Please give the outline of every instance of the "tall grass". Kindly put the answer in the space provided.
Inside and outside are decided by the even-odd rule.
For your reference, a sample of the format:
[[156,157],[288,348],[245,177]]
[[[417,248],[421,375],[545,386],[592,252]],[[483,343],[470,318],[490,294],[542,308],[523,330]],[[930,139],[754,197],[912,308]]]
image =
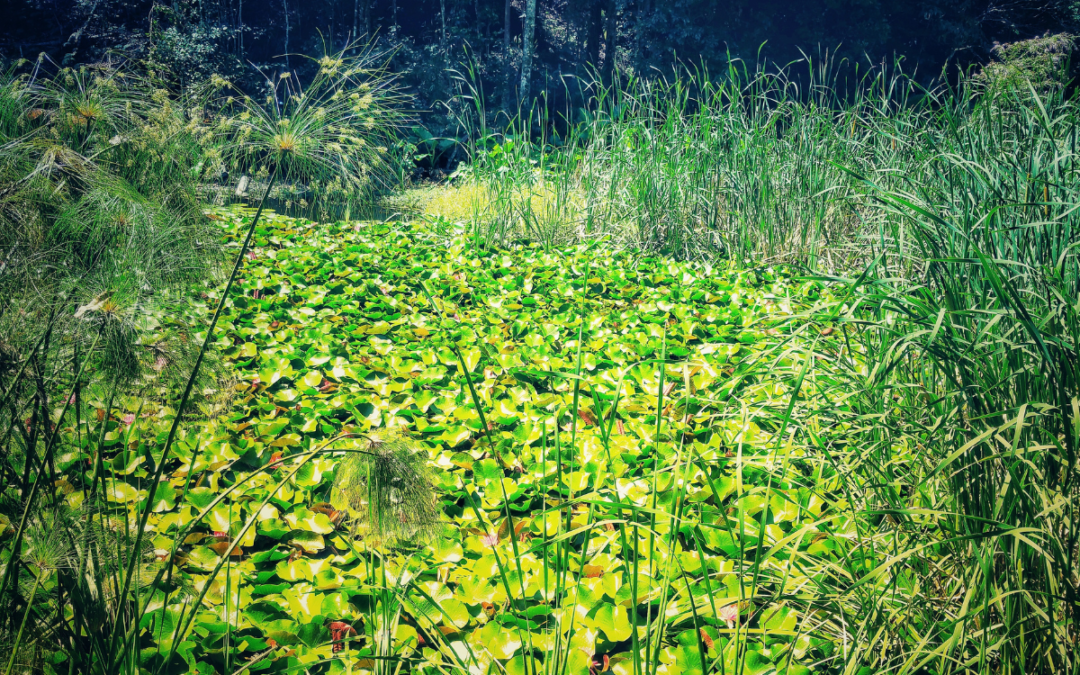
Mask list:
[[1077,101],[1039,95],[1029,84],[1027,90],[1002,91],[979,101],[970,112],[948,101],[939,101],[947,132],[939,137],[939,154],[931,160],[937,179],[889,190],[860,175],[884,222],[883,228],[907,239],[910,250],[896,249],[896,265],[873,264],[864,283],[851,283],[851,298],[867,311],[847,312],[847,317],[873,320],[860,334],[872,371],[856,381],[869,406],[887,410],[887,396],[905,413],[886,415],[868,438],[883,467],[898,444],[926,448],[922,466],[900,464],[899,483],[927,489],[921,506],[934,512],[921,515],[909,497],[894,491],[891,500],[875,488],[879,506],[919,531],[931,524],[950,554],[948,568],[961,608],[937,611],[952,616],[935,654],[920,658],[998,672],[1066,672],[1078,667],[1075,656],[1078,592],[1077,528],[1080,524],[1077,461],[1080,426],[1080,278],[1077,254],[1078,158],[1076,154]]
[[[857,254],[849,238],[861,232],[859,218],[842,204],[857,182],[826,159],[857,166],[915,167],[922,159],[911,144],[895,143],[895,136],[912,132],[922,125],[919,108],[907,104],[915,85],[898,73],[873,70],[862,76],[845,99],[839,96],[834,65],[826,58],[821,65],[812,63],[807,76],[795,79],[793,71],[757,72],[733,65],[720,77],[692,70],[668,79],[633,79],[611,88],[597,81],[581,84],[585,107],[567,111],[556,125],[539,113],[519,113],[497,134],[475,122],[485,118],[481,94],[467,76],[461,79],[477,111],[463,123],[474,126],[469,177],[488,188],[489,198],[480,208],[484,220],[525,233],[528,220],[510,198],[527,188],[566,196],[542,218],[549,228],[559,227],[570,236],[613,235],[633,245],[686,258],[701,258],[719,254],[740,259],[752,256],[778,260],[824,254],[826,263],[840,267]],[[554,126],[564,130],[558,137],[549,132]],[[882,126],[869,130],[864,119]]]
[[[727,257],[750,266],[790,262],[827,284],[836,297],[798,319],[823,336],[803,357],[816,364],[798,384],[839,403],[831,409],[809,409],[793,400],[783,421],[796,443],[841,477],[855,527],[851,547],[837,564],[806,571],[817,583],[789,602],[807,601],[845,650],[829,668],[838,672],[1031,673],[1076,672],[1080,502],[1076,453],[1080,442],[1080,245],[1079,102],[1057,89],[1014,78],[999,84],[980,77],[927,89],[895,70],[871,69],[847,86],[831,62],[806,60],[806,73],[752,71],[734,65],[720,78],[692,71],[668,80],[630,80],[613,89],[592,82],[588,109],[572,112],[561,138],[546,136],[536,117],[518,115],[498,134],[478,125],[464,179],[476,185],[474,236],[485,245],[534,234],[536,221],[568,240],[607,236],[630,246],[686,258]],[[534,194],[565,194],[564,208],[528,214]],[[769,369],[759,375],[777,381],[795,375]],[[738,559],[758,579],[761,561]],[[468,91],[483,119],[480,91]],[[634,672],[653,672],[649,664],[634,663]]]
[[[496,233],[525,234],[528,227],[512,197],[533,189],[569,195],[566,208],[552,209],[548,220],[573,236],[612,234],[635,245],[690,258],[716,255],[765,262],[802,261],[827,269],[844,269],[868,260],[868,251],[908,252],[900,231],[876,208],[866,208],[860,174],[886,189],[908,190],[911,186],[944,187],[953,201],[960,187],[953,160],[992,163],[1016,139],[1069,142],[1071,108],[1059,110],[1067,117],[1053,128],[1013,129],[1013,124],[1034,124],[1038,118],[995,117],[1009,99],[1034,113],[1039,105],[1064,105],[1060,89],[1046,94],[1046,102],[988,87],[984,79],[967,78],[959,85],[925,89],[898,68],[842,68],[825,57],[777,71],[752,70],[736,61],[720,76],[690,69],[666,78],[630,79],[610,88],[597,81],[579,83],[586,104],[554,121],[543,112],[523,111],[497,130],[487,127],[482,93],[467,74],[459,78],[474,111],[461,122],[471,129],[469,179],[486,187],[487,197],[478,204],[481,219],[498,226]],[[1031,201],[1046,181],[1025,171],[997,187],[1002,203]]]

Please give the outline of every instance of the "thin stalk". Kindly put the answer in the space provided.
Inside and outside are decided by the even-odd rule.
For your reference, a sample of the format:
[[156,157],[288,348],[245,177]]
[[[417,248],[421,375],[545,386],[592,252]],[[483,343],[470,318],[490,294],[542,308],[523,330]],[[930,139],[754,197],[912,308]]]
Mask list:
[[[229,293],[243,265],[246,252],[264,208],[267,199],[278,176],[280,164],[276,164],[258,208],[235,260],[232,271],[219,299],[199,352],[178,404],[175,415],[153,475],[148,484],[155,487],[160,481],[177,431],[182,419],[185,406],[192,390],[205,355],[212,340],[215,327],[228,299]],[[152,509],[152,498],[144,508],[137,527],[136,537],[123,579],[123,586],[118,598],[119,603],[127,595],[138,556],[137,552],[141,544]],[[110,662],[114,659],[116,644],[120,631],[116,631],[113,635],[109,648]]]
[[[0,584],[0,597],[6,592],[13,571],[17,566],[23,537],[42,482],[41,475],[50,460],[56,446],[56,442],[61,429],[61,422],[71,404],[71,392],[67,397],[47,446],[45,455],[38,473],[35,477],[26,499],[22,515],[11,546],[11,552],[6,565],[4,576]],[[85,358],[76,380],[81,379],[89,360]],[[100,331],[96,336],[88,353],[92,353],[101,336]],[[28,463],[31,457],[27,457]]]
[[25,609],[20,627],[9,658],[5,672],[5,675],[11,675],[14,664],[30,614],[43,573],[35,575],[35,581]]

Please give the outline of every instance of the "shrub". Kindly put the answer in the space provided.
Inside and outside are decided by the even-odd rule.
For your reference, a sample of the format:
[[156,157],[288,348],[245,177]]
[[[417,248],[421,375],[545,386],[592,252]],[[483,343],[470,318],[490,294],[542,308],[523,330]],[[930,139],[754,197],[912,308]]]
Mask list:
[[[87,396],[112,400],[118,395],[173,384],[190,371],[193,326],[180,318],[191,290],[218,277],[220,259],[219,236],[202,212],[197,192],[197,167],[202,151],[197,120],[187,117],[187,106],[137,70],[108,63],[47,73],[48,63],[39,63],[26,74],[11,67],[0,80],[0,329],[5,365],[0,372],[0,472],[4,477],[0,512],[15,534],[5,541],[6,562],[0,584],[0,603],[5,617],[0,628],[13,652],[29,657],[80,642],[64,628],[45,630],[52,617],[43,607],[63,608],[57,594],[81,599],[70,605],[74,620],[105,629],[117,618],[119,589],[94,584],[84,570],[115,571],[127,548],[105,544],[90,531],[109,532],[113,544],[128,537],[128,524],[112,522],[102,527],[93,514],[104,492],[101,477],[92,465],[87,472],[71,471],[70,442],[60,436],[64,427],[79,437],[90,436],[91,422],[85,417]],[[43,485],[60,479],[83,490],[84,513],[74,513]],[[51,564],[53,546],[68,546],[64,564]]]
[[996,61],[986,65],[979,75],[979,79],[992,88],[1009,88],[1026,90],[1029,84],[1040,93],[1066,86],[1072,73],[1072,54],[1076,46],[1076,36],[1064,33],[1053,35],[1047,34],[1041,37],[1011,43],[995,44],[993,52]]

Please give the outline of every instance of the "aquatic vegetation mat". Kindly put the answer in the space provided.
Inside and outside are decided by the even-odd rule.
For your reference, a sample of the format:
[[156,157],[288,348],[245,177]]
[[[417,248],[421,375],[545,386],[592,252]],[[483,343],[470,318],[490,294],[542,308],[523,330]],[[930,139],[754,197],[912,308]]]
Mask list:
[[[170,668],[198,672],[393,672],[408,670],[472,673],[800,673],[829,662],[857,629],[837,617],[845,587],[870,595],[905,591],[857,579],[876,565],[836,473],[843,448],[812,452],[835,427],[843,396],[829,388],[824,344],[843,345],[841,333],[792,320],[800,309],[823,299],[823,287],[775,269],[743,270],[614,252],[600,243],[547,252],[537,245],[476,252],[468,238],[436,235],[419,224],[320,224],[271,214],[259,228],[215,345],[234,373],[235,384],[221,413],[179,445],[179,467],[151,492],[141,481],[160,419],[130,414],[106,436],[115,444],[109,494],[118,507],[155,499],[154,553],[178,563],[146,596],[151,610],[142,625],[147,665],[174,658]],[[390,515],[406,524],[388,529],[363,517],[364,490],[374,490],[372,474],[347,462],[351,452],[424,452],[441,515],[436,527],[408,526],[409,493],[389,479]],[[232,238],[251,212],[222,210],[215,214]],[[359,498],[343,504],[340,492],[346,465]]]

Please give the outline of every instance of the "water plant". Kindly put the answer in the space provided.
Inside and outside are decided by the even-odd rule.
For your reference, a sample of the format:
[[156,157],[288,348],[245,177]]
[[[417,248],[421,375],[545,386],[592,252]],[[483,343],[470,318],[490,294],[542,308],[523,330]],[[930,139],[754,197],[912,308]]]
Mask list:
[[[176,101],[149,78],[107,65],[42,76],[40,66],[24,77],[9,71],[4,82],[4,218],[5,357],[12,361],[3,372],[4,447],[7,505],[14,534],[6,544],[0,597],[11,606],[12,653],[22,653],[27,636],[34,635],[35,649],[61,651],[71,667],[83,672],[115,672],[139,667],[138,631],[160,583],[171,586],[174,546],[146,565],[147,525],[152,513],[174,502],[165,477],[175,469],[175,441],[198,383],[208,380],[205,367],[218,323],[275,179],[330,181],[329,195],[353,194],[371,184],[381,168],[379,140],[387,133],[389,116],[375,124],[369,115],[384,109],[387,95],[366,51],[357,56],[324,57],[312,86],[303,92],[291,87],[286,100],[263,109],[244,98],[234,119],[227,100],[214,127],[205,126],[203,101]],[[244,168],[257,161],[273,168],[267,186],[207,325],[182,310],[191,287],[215,280],[219,236],[201,210],[195,188],[208,162]],[[116,398],[158,395],[144,375],[178,375],[165,396],[179,392],[168,426],[141,476],[154,490],[134,511],[99,508],[99,504],[126,503],[135,487],[117,483],[104,464],[104,449],[120,435],[111,416]],[[18,588],[35,546],[26,538],[41,508],[55,510],[75,492],[101,530],[125,533],[108,546],[89,534],[94,528],[59,528],[55,536],[67,539],[80,555],[70,574],[56,576],[64,601],[53,606],[64,618],[53,631],[25,630],[29,617],[42,614],[38,581],[27,597]],[[89,394],[103,402],[96,428],[83,415]],[[322,147],[329,140],[351,147],[332,156]],[[75,412],[74,428],[64,426],[69,409]],[[129,434],[144,405],[126,423]],[[57,412],[48,399],[63,393]],[[72,453],[89,463],[86,473]],[[180,630],[184,613],[172,617]],[[194,596],[198,605],[210,586]],[[60,492],[41,489],[46,481]]]
[[[157,319],[180,306],[189,289],[216,274],[218,240],[201,211],[190,171],[199,147],[183,111],[160,93],[154,80],[134,70],[110,64],[46,73],[51,65],[41,61],[24,73],[14,65],[1,84],[0,147],[3,193],[0,276],[0,333],[7,363],[1,374],[0,422],[4,488],[1,508],[13,535],[4,541],[0,599],[5,608],[4,632],[13,653],[24,653],[25,639],[42,635],[41,624],[66,607],[73,608],[72,622],[110,623],[123,612],[94,575],[110,566],[104,559],[89,565],[88,558],[106,551],[90,524],[56,516],[65,510],[64,490],[79,485],[87,509],[102,499],[107,489],[93,463],[80,479],[68,473],[72,453],[93,445],[86,398],[100,395],[101,388],[129,391],[165,383],[188,364],[188,325]],[[35,558],[49,536],[79,559],[72,565],[49,566]],[[62,643],[79,631],[66,622],[46,633]],[[28,574],[36,579],[29,594],[21,592]],[[80,598],[86,602],[52,601],[53,596]],[[58,531],[46,534],[39,530],[46,521]],[[8,672],[17,664],[7,659]]]

